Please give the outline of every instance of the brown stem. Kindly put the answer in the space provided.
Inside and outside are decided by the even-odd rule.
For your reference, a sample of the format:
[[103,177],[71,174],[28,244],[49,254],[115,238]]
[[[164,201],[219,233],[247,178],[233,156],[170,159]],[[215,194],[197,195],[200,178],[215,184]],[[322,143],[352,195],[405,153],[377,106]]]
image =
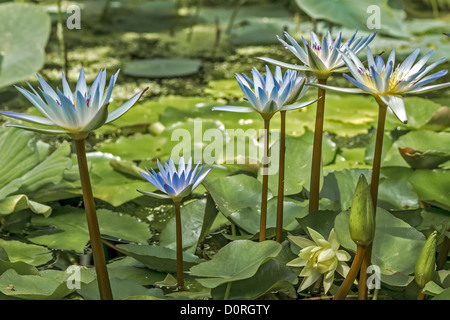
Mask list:
[[351,267],[345,279],[334,298],[334,300],[344,300],[347,295],[347,294],[355,280],[359,272],[360,268],[361,265],[365,255],[367,247],[359,246],[357,246],[357,251]]
[[421,288],[420,287],[418,295],[417,300],[425,300],[426,295],[423,293],[423,289]]
[[177,268],[177,282],[179,292],[184,290],[183,262],[183,254],[182,235],[181,220],[180,205],[180,201],[178,200],[174,200],[175,209],[176,227],[176,246]]
[[373,159],[373,163],[371,183],[371,193],[373,205],[376,210],[377,202],[378,192],[380,172],[381,168],[381,161],[384,132],[385,122],[387,110],[387,105],[379,101],[379,111],[377,131],[376,139],[375,148]]
[[279,160],[278,185],[277,214],[276,227],[276,241],[280,243],[282,242],[283,224],[283,209],[284,191],[285,169],[285,149],[286,151],[285,142],[285,129],[286,115],[286,111],[281,111],[280,114],[281,117],[280,150]]
[[[436,270],[442,270],[447,259],[450,248],[450,237],[449,239],[446,235],[445,238],[443,242],[440,250],[437,257],[436,262]],[[448,230],[450,233],[450,228]]]
[[367,248],[361,265],[360,272],[359,284],[358,293],[358,300],[367,300],[368,296],[367,279],[368,277],[367,272],[369,265],[370,267],[371,262],[372,244],[370,244]]
[[[319,210],[319,204],[320,182],[321,172],[322,150],[323,123],[324,121],[325,93],[327,92],[322,88],[318,88],[318,97],[315,124],[314,139],[312,161],[311,169],[310,190],[309,209],[309,213]],[[320,79],[317,81],[321,84],[326,85],[327,79]]]
[[[376,213],[378,195],[379,182],[381,167],[382,149],[384,136],[384,132],[387,109],[387,105],[381,101],[377,99],[379,106],[379,111],[375,146],[372,169],[372,173],[370,189],[375,215]],[[366,300],[368,292],[366,280],[367,275],[366,271],[371,264],[372,244],[370,244],[367,249],[367,253],[361,266],[361,275],[362,279],[360,279],[359,286],[358,295],[360,300]]]
[[265,131],[264,140],[263,168],[262,194],[261,205],[260,226],[260,230],[259,241],[261,242],[266,239],[266,231],[267,209],[268,183],[268,171],[269,159],[268,155],[269,149],[269,133],[270,119],[264,119],[264,133]]
[[93,254],[94,264],[97,276],[100,298],[103,300],[113,300],[112,294],[106,263],[100,232],[98,222],[92,189],[90,181],[85,148],[85,139],[80,139],[78,140],[74,140],[76,151],[81,184],[89,234]]

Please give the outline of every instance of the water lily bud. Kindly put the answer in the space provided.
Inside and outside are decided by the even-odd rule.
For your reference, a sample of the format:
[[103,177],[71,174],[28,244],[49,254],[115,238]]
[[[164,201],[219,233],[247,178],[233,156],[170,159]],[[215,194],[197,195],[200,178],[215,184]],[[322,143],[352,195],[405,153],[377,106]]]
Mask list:
[[415,268],[415,280],[419,287],[423,288],[427,282],[431,281],[435,270],[435,263],[436,241],[437,233],[435,230],[428,238],[418,257]]
[[367,246],[371,244],[374,238],[375,230],[375,213],[369,187],[366,178],[362,174],[358,181],[353,199],[349,217],[349,227],[352,240],[359,246]]

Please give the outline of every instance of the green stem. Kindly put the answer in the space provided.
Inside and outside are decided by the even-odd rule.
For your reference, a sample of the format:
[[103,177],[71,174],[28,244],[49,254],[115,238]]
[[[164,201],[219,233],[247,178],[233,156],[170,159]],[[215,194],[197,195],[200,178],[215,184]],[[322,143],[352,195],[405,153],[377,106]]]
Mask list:
[[266,228],[267,212],[268,180],[268,171],[269,159],[268,155],[269,149],[269,136],[270,118],[264,118],[264,142],[263,165],[263,172],[262,191],[261,208],[260,225],[260,229],[259,242],[266,240]]
[[373,159],[373,163],[371,183],[371,193],[373,205],[376,213],[379,182],[381,167],[382,149],[383,143],[385,122],[387,110],[387,105],[379,101],[379,112],[377,130],[375,147]]
[[419,291],[418,295],[417,300],[425,300],[426,295],[423,293],[423,288],[420,288]]
[[84,138],[79,140],[74,140],[76,151],[79,171],[84,203],[84,207],[86,212],[87,222],[91,245],[93,254],[94,264],[97,276],[100,298],[103,300],[112,300],[113,298],[110,284],[108,274],[104,252],[98,222],[92,189],[90,181],[85,148],[85,142]]
[[358,293],[358,300],[367,300],[368,296],[367,279],[368,278],[367,273],[368,267],[370,266],[371,262],[372,244],[370,244],[367,248],[366,252],[361,265],[360,272],[359,284]]
[[[379,182],[381,167],[382,150],[383,144],[385,123],[387,111],[387,105],[380,100],[376,99],[379,105],[379,111],[377,129],[375,147],[373,159],[372,173],[370,189],[375,215],[376,213],[378,194]],[[359,283],[359,291],[358,298],[361,300],[367,300],[367,285],[366,281],[362,281],[367,276],[366,271],[371,264],[372,243],[367,247],[367,252],[361,267],[361,274],[363,279]]]
[[[309,213],[319,210],[319,202],[320,184],[321,172],[322,150],[323,123],[324,121],[325,93],[327,92],[322,88],[318,88],[318,97],[315,124],[314,139],[312,161],[311,169],[310,190],[309,209]],[[326,85],[327,79],[320,79],[317,81],[321,84]]]
[[[442,270],[447,259],[450,248],[450,238],[446,236],[445,237],[440,250],[436,259],[436,269],[437,271]],[[446,231],[450,232],[450,228]]]
[[183,254],[182,235],[181,222],[180,201],[178,200],[174,200],[175,209],[176,227],[176,246],[177,268],[177,278],[178,290],[183,292],[184,288],[183,267],[183,257],[182,252]]
[[357,251],[351,267],[345,279],[334,298],[334,300],[344,300],[348,293],[358,274],[363,260],[366,253],[366,251],[367,247],[359,246],[357,246]]
[[280,111],[281,122],[280,145],[279,166],[278,179],[279,177],[278,184],[278,189],[277,210],[276,233],[276,241],[280,243],[282,242],[283,224],[283,207],[284,193],[285,171],[285,149],[286,151],[285,142],[285,129],[286,115],[286,111]]
[[229,298],[229,296],[231,289],[232,282],[228,282],[226,288],[226,290],[224,296],[224,300],[228,300]]

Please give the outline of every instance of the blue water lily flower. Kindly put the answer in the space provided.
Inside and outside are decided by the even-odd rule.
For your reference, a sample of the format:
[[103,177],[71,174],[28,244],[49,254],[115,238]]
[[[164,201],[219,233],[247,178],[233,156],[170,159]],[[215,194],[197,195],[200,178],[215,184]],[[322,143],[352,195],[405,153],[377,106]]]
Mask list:
[[274,76],[271,72],[268,66],[266,66],[266,74],[262,75],[255,67],[251,70],[253,80],[244,74],[236,74],[236,78],[247,100],[251,105],[251,107],[239,106],[216,106],[211,109],[217,111],[246,112],[259,112],[264,119],[270,119],[276,112],[284,110],[284,111],[298,109],[310,105],[318,99],[305,102],[296,103],[304,94],[309,87],[305,85],[315,80],[312,78],[307,78],[304,73],[299,72],[292,70],[287,70],[283,76],[281,69],[277,65]]
[[211,170],[212,167],[203,172],[204,166],[199,169],[200,162],[193,169],[192,164],[192,158],[189,159],[187,164],[185,164],[184,156],[180,158],[177,169],[171,157],[170,156],[168,163],[164,161],[164,168],[157,159],[157,163],[160,171],[157,173],[150,167],[150,171],[146,168],[146,173],[140,172],[141,175],[154,186],[158,189],[164,193],[162,194],[140,190],[136,190],[146,195],[161,199],[166,199],[170,198],[177,201],[190,194],[205,178]]
[[46,117],[8,111],[0,111],[0,113],[6,116],[45,126],[56,126],[61,129],[51,129],[30,127],[14,124],[7,124],[7,126],[17,127],[42,133],[53,134],[67,133],[75,139],[83,139],[92,131],[102,126],[103,124],[111,122],[120,117],[134,105],[146,90],[142,90],[122,105],[113,111],[108,113],[108,107],[113,89],[117,79],[119,71],[111,77],[109,84],[106,90],[106,69],[100,70],[90,88],[88,89],[85,78],[84,69],[80,72],[75,91],[72,91],[63,73],[62,76],[62,92],[58,87],[55,91],[38,73],[37,77],[41,86],[39,89],[42,96],[30,85],[31,91],[25,89],[20,87],[15,87]]
[[367,93],[373,95],[377,101],[386,104],[402,122],[407,122],[407,117],[403,99],[403,95],[408,94],[417,94],[432,91],[450,86],[450,82],[427,86],[425,85],[447,74],[448,70],[442,70],[431,75],[427,75],[430,71],[443,62],[445,58],[440,59],[427,66],[426,63],[432,55],[434,51],[433,49],[416,62],[420,49],[418,48],[411,53],[403,62],[395,67],[395,49],[392,50],[386,62],[386,64],[380,56],[373,57],[371,50],[367,46],[367,57],[368,65],[367,69],[353,51],[348,50],[348,55],[341,54],[346,63],[353,77],[344,74],[344,76],[359,88],[345,88],[335,87],[318,84],[313,84],[323,88],[341,92],[354,93]]
[[287,32],[283,32],[289,44],[277,35],[277,37],[280,42],[299,59],[303,65],[291,64],[269,58],[259,57],[259,59],[272,64],[288,68],[289,69],[314,72],[318,79],[327,77],[334,72],[345,72],[347,69],[339,51],[344,51],[348,48],[357,54],[367,46],[374,38],[376,34],[356,38],[357,29],[350,39],[342,44],[342,33],[341,31],[334,42],[330,32],[320,41],[315,32],[311,30],[311,39],[309,43],[302,37],[303,47]]

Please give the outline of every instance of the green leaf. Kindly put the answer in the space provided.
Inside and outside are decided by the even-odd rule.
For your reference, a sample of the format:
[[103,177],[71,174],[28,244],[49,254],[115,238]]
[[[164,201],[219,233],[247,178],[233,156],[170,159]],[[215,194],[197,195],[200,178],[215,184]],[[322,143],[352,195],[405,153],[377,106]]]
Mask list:
[[[176,272],[177,266],[176,251],[171,249],[155,245],[120,244],[119,243],[118,247],[128,255],[143,263],[148,268],[162,272]],[[196,256],[189,253],[183,252],[183,269],[188,270],[192,266],[201,262],[202,260]]]
[[36,245],[30,244],[15,240],[8,240],[0,239],[0,246],[7,252],[8,256],[10,262],[16,262],[20,261],[34,266],[38,266],[44,264],[52,259],[52,254],[50,250],[44,247]]
[[[2,274],[0,277],[0,292],[5,295],[10,297],[33,300],[58,300],[64,297],[73,291],[73,290],[67,288],[66,281],[57,280],[52,278],[48,278],[40,275],[19,275],[15,270],[11,269]],[[10,287],[11,284],[14,287]]]
[[393,143],[391,148],[386,153],[383,165],[391,164],[395,161],[399,163],[405,163],[414,169],[432,169],[436,168],[441,164],[450,159],[450,152],[447,146],[450,144],[450,133],[446,132],[437,132],[425,130],[418,130],[416,131],[411,131],[401,136]]
[[108,263],[108,273],[110,278],[115,278],[132,280],[137,282],[142,285],[153,285],[157,282],[163,280],[167,275],[164,273],[149,269],[142,263],[131,257],[126,256],[121,259]]
[[0,156],[0,174],[3,178],[0,182],[0,214],[7,214],[29,208],[36,213],[44,214],[46,216],[51,213],[51,208],[40,202],[47,202],[41,195],[46,193],[47,189],[57,187],[62,180],[64,172],[72,166],[72,162],[69,157],[70,151],[70,146],[67,142],[63,142],[59,148],[49,155],[49,146],[35,139],[31,133],[18,129],[6,129],[0,128],[0,148],[3,152]]
[[406,37],[408,34],[403,22],[407,14],[402,10],[389,7],[387,0],[364,0],[356,2],[349,0],[342,0],[337,3],[332,0],[321,1],[307,0],[295,0],[300,9],[313,19],[320,20],[325,20],[345,27],[354,30],[358,27],[362,30],[372,31],[367,29],[368,19],[374,12],[367,13],[368,7],[375,6],[379,10],[378,15],[372,18],[380,19],[380,28],[376,30],[380,33],[393,36]]
[[135,77],[154,78],[171,78],[191,75],[197,73],[202,65],[202,60],[190,59],[174,58],[170,59],[168,58],[162,59],[141,60],[133,61],[125,65],[124,72],[127,75]]
[[[151,296],[160,299],[164,298],[163,291],[162,293],[161,289],[153,288],[148,289],[137,282],[132,280],[127,279],[111,278],[110,281],[112,293],[114,300],[121,300],[135,296]],[[97,281],[94,281],[77,290],[77,292],[86,300],[100,300]]]
[[[203,219],[205,211],[206,199],[194,201],[186,205],[181,208],[182,234],[183,248],[187,248],[196,245],[198,241],[203,223]],[[160,245],[166,247],[176,250],[176,239],[175,216],[165,226],[160,235]]]
[[23,80],[30,76],[41,68],[45,61],[45,49],[50,33],[50,18],[43,8],[37,5],[25,3],[6,3],[0,5],[0,39],[1,47],[0,52],[3,57],[0,74],[0,87],[4,87]]
[[[42,231],[31,234],[27,239],[35,243],[44,245],[54,249],[71,250],[81,253],[89,240],[89,232],[87,226],[85,210],[68,206],[55,208],[53,213],[50,217],[34,216],[31,220],[32,225],[37,226],[52,226],[48,231]],[[145,243],[152,235],[147,224],[131,216],[114,212],[104,209],[98,209],[97,213],[101,234],[139,243]]]
[[[384,209],[377,208],[375,237],[374,237],[372,253],[372,264],[380,267],[382,281],[388,284],[399,286],[405,286],[413,279],[410,275],[414,270],[415,264],[421,250],[425,242],[425,238],[423,234],[402,220],[395,217]],[[344,248],[356,252],[356,246],[350,237],[348,221],[349,212],[343,212],[336,216],[335,225],[335,229],[338,240]]]
[[212,260],[190,267],[190,275],[200,277],[196,280],[207,288],[214,288],[222,284],[252,277],[263,263],[277,256],[281,249],[281,245],[274,241],[268,240],[261,242],[255,242],[248,240],[235,240],[220,249]]
[[[255,275],[247,279],[235,281],[231,284],[231,289],[229,295],[229,300],[255,300],[270,292],[275,292],[290,287],[298,281],[297,276],[290,268],[275,260],[269,260],[260,266]],[[224,284],[212,289],[211,294],[214,300],[223,300],[226,290],[227,284]]]
[[410,182],[413,186],[418,195],[420,200],[446,210],[450,212],[450,170],[436,169],[434,170],[417,170],[413,172],[409,179]]

